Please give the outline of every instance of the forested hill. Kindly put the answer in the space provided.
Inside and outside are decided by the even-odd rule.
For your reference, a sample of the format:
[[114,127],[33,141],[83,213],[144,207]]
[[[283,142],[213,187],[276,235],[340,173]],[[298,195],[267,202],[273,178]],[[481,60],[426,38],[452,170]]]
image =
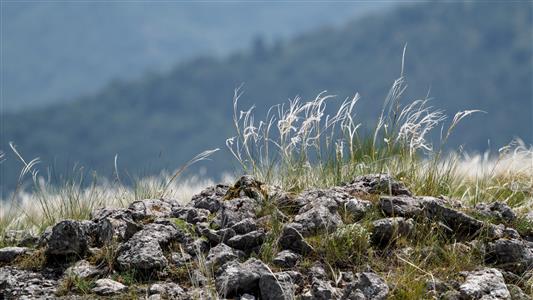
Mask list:
[[[172,71],[134,82],[115,83],[94,96],[84,98],[72,103],[16,114],[3,115],[4,148],[8,141],[14,141],[26,157],[40,156],[45,163],[53,163],[62,171],[66,164],[78,161],[84,166],[110,174],[115,154],[119,153],[119,165],[131,173],[156,171],[162,168],[174,168],[195,154],[208,148],[223,147],[225,138],[232,135],[231,104],[233,89],[244,82],[246,91],[241,103],[244,107],[255,103],[259,111],[298,95],[308,99],[324,89],[339,96],[339,100],[359,92],[362,97],[358,115],[361,121],[368,122],[374,119],[392,82],[400,73],[402,49],[407,42],[406,69],[409,91],[405,101],[425,96],[430,88],[434,106],[445,108],[451,114],[458,110],[475,108],[488,112],[474,116],[459,127],[452,144],[465,144],[468,149],[486,150],[488,139],[493,147],[504,145],[515,136],[521,136],[527,143],[532,143],[532,19],[530,3],[484,3],[478,0],[474,3],[435,3],[398,8],[387,13],[356,20],[342,28],[316,31],[270,47],[257,43],[247,52],[236,53],[223,59],[201,58],[176,66]],[[20,165],[11,156],[3,164],[2,185],[17,177]],[[208,165],[216,172],[226,168],[228,153],[216,155]]]

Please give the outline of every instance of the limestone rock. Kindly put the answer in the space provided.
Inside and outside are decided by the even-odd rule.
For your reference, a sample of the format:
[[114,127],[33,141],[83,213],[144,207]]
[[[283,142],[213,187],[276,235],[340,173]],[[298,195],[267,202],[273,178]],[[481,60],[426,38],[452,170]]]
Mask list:
[[0,263],[9,263],[11,262],[18,257],[27,253],[32,250],[30,248],[22,247],[6,247],[0,249]]
[[273,262],[276,266],[284,268],[290,268],[294,267],[300,258],[300,255],[297,254],[289,250],[284,250],[278,253],[277,253],[273,260]]
[[510,295],[501,272],[493,268],[484,269],[468,273],[465,282],[460,286],[459,291],[461,296],[467,299],[482,299],[486,300],[507,299],[511,299]]
[[70,256],[83,257],[86,253],[88,249],[88,238],[86,228],[82,222],[71,220],[63,220],[54,226],[47,242],[46,254],[47,256],[62,257]]
[[283,226],[278,242],[281,249],[286,250],[291,250],[299,254],[304,255],[311,253],[313,249],[305,240],[300,232],[302,225],[297,223],[290,223]]
[[373,244],[382,246],[386,246],[394,243],[396,239],[402,236],[406,237],[410,235],[414,228],[414,221],[411,219],[407,219],[400,217],[396,217],[392,218],[386,218],[377,220],[373,222],[373,227],[371,235],[371,240]]
[[121,283],[105,278],[107,279],[100,279],[95,282],[95,287],[91,290],[96,294],[102,296],[110,296],[119,294],[126,291],[127,287]]

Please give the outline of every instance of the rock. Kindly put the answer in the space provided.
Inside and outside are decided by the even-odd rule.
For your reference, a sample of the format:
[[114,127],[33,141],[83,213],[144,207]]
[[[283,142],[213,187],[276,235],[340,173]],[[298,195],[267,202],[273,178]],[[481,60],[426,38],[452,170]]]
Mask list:
[[126,291],[127,287],[121,283],[105,278],[107,279],[99,279],[95,281],[95,286],[92,290],[92,292],[98,295],[103,296],[110,296],[119,294]]
[[460,286],[459,290],[461,297],[468,299],[482,299],[486,300],[495,299],[511,299],[503,277],[499,270],[492,268],[488,268],[468,273],[467,274],[465,282]]
[[379,200],[379,206],[386,216],[393,217],[401,217],[412,218],[418,216],[422,214],[424,209],[423,204],[420,200],[416,198],[403,195],[404,196],[381,196]]
[[284,268],[291,268],[295,266],[300,258],[300,255],[297,254],[289,250],[284,250],[276,254],[273,260],[273,264],[279,267]]
[[177,201],[156,199],[146,199],[144,200],[138,200],[131,203],[128,208],[134,221],[141,221],[148,218],[168,218],[172,216],[172,208],[179,205]]
[[95,246],[100,247],[113,241],[121,242],[126,241],[138,231],[142,229],[142,226],[133,221],[132,216],[130,211],[126,209],[114,209],[104,208],[93,211],[91,214],[94,225],[90,234],[92,238],[92,244]]
[[294,223],[298,223],[302,225],[302,229],[300,231],[303,236],[309,236],[324,232],[332,232],[339,226],[343,224],[340,216],[337,212],[338,205],[336,201],[328,198],[314,198],[309,200],[310,202],[301,208],[298,214],[294,219]]
[[247,294],[243,294],[242,296],[241,294],[240,300],[256,300],[256,299],[253,295]]
[[193,196],[190,204],[196,208],[207,209],[211,213],[215,213],[219,210],[221,206],[221,202],[228,191],[230,187],[226,185],[219,184],[219,185],[208,187],[200,192],[199,194]]
[[380,278],[377,274],[370,272],[364,272],[355,274],[355,280],[347,285],[347,287],[345,288],[341,299],[370,299],[382,300],[386,299],[389,292],[389,289],[387,285],[384,280]]
[[384,194],[396,196],[400,195],[404,195],[411,196],[411,193],[404,184],[394,179],[389,175],[382,174],[369,174],[356,177],[352,182],[343,187],[352,195],[361,194]]
[[243,263],[239,263],[235,261],[232,261],[222,266],[220,274],[216,278],[216,287],[220,294],[225,297],[230,297],[236,294],[243,293],[259,294],[259,281],[262,275],[271,273],[268,267],[264,263],[254,258],[252,258]]
[[499,268],[518,274],[533,268],[533,249],[527,242],[516,239],[500,239],[493,242],[489,242],[486,247],[485,262],[497,265]]
[[350,218],[352,222],[358,221],[362,219],[372,206],[372,204],[370,201],[354,199],[350,199],[344,203],[342,207],[344,211]]
[[295,299],[297,286],[294,284],[293,279],[287,272],[281,272],[279,273],[272,273],[266,274],[260,277],[259,286],[261,298],[263,300],[285,300]]
[[257,180],[251,175],[245,175],[238,179],[234,186],[229,189],[224,197],[225,200],[231,200],[237,198],[243,198],[245,197],[253,199],[257,202],[261,202],[265,200],[267,196],[267,187],[261,182]]
[[531,300],[532,298],[523,292],[521,288],[517,286],[512,284],[508,284],[507,287],[509,291],[512,300]]
[[224,228],[231,227],[237,223],[245,219],[250,218],[255,219],[256,215],[256,210],[260,208],[258,202],[253,199],[249,198],[235,198],[233,199],[224,201],[214,221],[216,225],[220,228]]
[[238,222],[231,227],[236,233],[237,234],[246,234],[252,231],[258,230],[257,229],[257,225],[253,218],[247,218],[243,220],[239,222]]
[[86,253],[88,249],[88,238],[85,225],[81,222],[72,220],[65,220],[58,223],[52,228],[52,232],[48,238],[46,252],[47,257],[66,257],[68,256],[83,257]]
[[304,255],[311,253],[313,249],[305,240],[300,232],[302,225],[297,223],[290,223],[283,226],[278,242],[280,248],[284,250],[291,250],[299,254]]
[[164,299],[187,299],[185,291],[177,284],[173,282],[163,282],[159,283],[152,284],[148,290],[148,295],[160,295]]
[[507,205],[501,202],[497,201],[489,204],[484,203],[480,203],[475,206],[475,209],[480,213],[484,215],[495,219],[501,221],[509,223],[514,221],[517,217],[516,213]]
[[456,237],[462,239],[471,239],[477,236],[480,232],[484,224],[480,221],[460,211],[447,207],[443,204],[441,199],[429,197],[421,198],[424,204],[424,212],[426,216],[433,220],[441,222],[452,229]]
[[520,239],[521,237],[519,233],[514,229],[509,227],[505,227],[505,225],[501,224],[496,225],[492,224],[488,224],[488,232],[487,234],[490,239],[498,239],[505,238],[516,239]]
[[254,231],[241,235],[237,235],[226,241],[227,245],[236,249],[242,250],[247,252],[263,244],[265,238],[265,234],[263,230]]
[[371,235],[371,240],[373,244],[381,246],[385,246],[393,244],[400,237],[407,237],[411,234],[414,229],[414,221],[411,219],[405,219],[401,217],[390,218],[380,219],[373,222],[373,227]]
[[206,265],[213,269],[221,266],[231,261],[237,260],[241,256],[238,251],[224,244],[220,244],[215,247],[211,248],[206,258]]
[[171,223],[152,223],[145,226],[142,230],[138,232],[129,240],[125,243],[121,244],[117,252],[116,265],[121,270],[135,269],[144,272],[151,272],[162,269],[167,266],[168,262],[161,249],[173,241],[178,241],[183,242],[186,237]]
[[222,242],[226,242],[237,234],[235,232],[232,228],[224,228],[219,230],[215,230],[208,228],[203,228],[200,230],[200,234],[207,238],[211,245],[216,245]]
[[2,267],[0,270],[0,299],[56,299],[55,293],[58,285],[57,280],[47,277],[40,273],[16,269],[12,267]]
[[18,257],[27,253],[32,250],[30,248],[22,247],[6,247],[0,249],[0,263],[10,263]]
[[173,207],[172,216],[183,220],[191,224],[195,224],[204,222],[208,222],[210,212],[206,209],[189,207],[181,207],[177,206]]
[[69,276],[73,276],[78,278],[81,279],[93,278],[103,273],[102,272],[102,271],[85,260],[80,260],[70,267],[65,271],[65,275]]
[[339,296],[339,291],[334,287],[327,281],[321,279],[315,278],[312,279],[311,290],[311,299],[316,300],[324,300],[337,299]]

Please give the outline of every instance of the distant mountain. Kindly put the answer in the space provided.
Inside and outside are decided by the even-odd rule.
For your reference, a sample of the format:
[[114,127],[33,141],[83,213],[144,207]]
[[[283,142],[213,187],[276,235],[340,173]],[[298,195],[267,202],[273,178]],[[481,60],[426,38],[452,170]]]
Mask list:
[[246,47],[255,36],[261,36],[269,43],[279,38],[283,38],[314,28],[337,25],[351,18],[368,12],[392,6],[391,4],[372,4],[368,3],[327,5],[323,3],[311,3],[295,5],[290,3],[226,2],[219,4],[212,1],[208,3],[175,2],[95,1],[44,1],[2,2],[2,47],[3,55],[2,74],[4,82],[3,95],[4,109],[11,110],[44,105],[62,100],[71,100],[80,95],[95,92],[113,79],[139,79],[148,70],[155,72],[167,71],[176,63],[200,54],[221,55]]
[[[405,101],[425,96],[430,88],[434,106],[445,108],[449,114],[465,109],[481,109],[489,113],[474,116],[457,128],[452,144],[464,144],[469,149],[486,150],[489,139],[492,146],[503,146],[515,136],[520,136],[528,143],[532,143],[532,17],[531,3],[476,2],[462,3],[453,2],[424,4],[398,8],[393,11],[356,20],[339,29],[322,29],[269,47],[258,43],[248,51],[235,53],[225,58],[199,58],[176,66],[172,71],[131,82],[115,83],[95,95],[70,103],[22,113],[3,115],[4,141],[14,141],[26,157],[40,156],[45,162],[64,170],[67,163],[76,161],[110,175],[114,154],[119,153],[119,165],[133,173],[154,171],[164,168],[174,168],[202,150],[223,146],[225,137],[232,135],[231,100],[234,88],[244,82],[246,92],[242,99],[243,108],[256,103],[260,114],[268,107],[298,95],[309,98],[326,89],[342,98],[360,92],[362,98],[358,112],[361,122],[373,121],[392,82],[399,74],[403,46],[407,43],[406,72],[410,86]],[[17,177],[18,165],[11,156],[3,165],[2,185]],[[217,155],[207,166],[215,173],[228,167],[228,153]]]

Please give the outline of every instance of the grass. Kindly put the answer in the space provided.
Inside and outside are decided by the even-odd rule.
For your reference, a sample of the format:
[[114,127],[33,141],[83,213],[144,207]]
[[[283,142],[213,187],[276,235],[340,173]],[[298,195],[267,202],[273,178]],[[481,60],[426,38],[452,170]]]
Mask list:
[[[407,87],[403,72],[393,84],[370,134],[365,134],[357,117],[358,94],[341,102],[335,111],[327,115],[335,98],[323,92],[307,103],[298,98],[271,108],[263,120],[257,122],[252,109],[241,111],[237,105],[243,91],[236,89],[234,97],[234,121],[236,135],[225,143],[244,173],[250,174],[266,184],[279,186],[283,191],[296,194],[308,188],[336,186],[352,180],[355,176],[372,173],[389,174],[401,181],[416,195],[443,196],[459,200],[467,209],[481,202],[501,201],[511,206],[520,216],[509,225],[523,234],[533,233],[533,225],[524,215],[533,210],[533,148],[516,139],[496,153],[470,155],[462,151],[446,152],[447,141],[457,127],[467,116],[481,111],[473,110],[458,112],[449,121],[444,112],[430,106],[428,97],[404,104],[403,95]],[[469,270],[484,264],[478,246],[455,244],[453,239],[444,235],[436,224],[417,220],[415,236],[401,237],[388,247],[376,249],[370,244],[368,234],[374,221],[384,216],[374,207],[360,220],[351,220],[344,214],[345,225],[333,232],[307,238],[316,250],[312,257],[303,257],[298,266],[301,270],[309,269],[317,259],[326,265],[331,276],[335,277],[339,270],[359,271],[364,267],[378,272],[390,285],[392,299],[424,298],[426,281],[453,279],[459,271]],[[0,210],[0,247],[6,245],[4,237],[7,230],[22,229],[38,233],[61,219],[87,219],[96,207],[124,207],[138,199],[168,197],[185,202],[212,181],[194,178],[183,181],[176,180],[188,166],[208,157],[213,151],[203,152],[174,173],[133,180],[132,186],[124,185],[117,173],[116,180],[109,182],[92,175],[85,177],[81,171],[66,179],[59,185],[52,185],[35,171],[40,160],[25,161],[13,144],[12,149],[23,163],[24,167],[19,178],[21,183],[7,204],[3,201]],[[269,265],[277,251],[277,241],[285,219],[281,217],[280,210],[290,217],[296,212],[277,206],[267,197],[257,214],[271,217],[263,224],[267,237],[257,256]],[[193,288],[200,288],[213,298],[217,297],[213,271],[206,266],[204,253],[197,249],[195,260],[181,268],[167,270],[175,280],[189,279]],[[114,245],[107,245],[90,261],[113,269]],[[18,263],[25,268],[40,268],[42,253],[37,252]],[[116,273],[114,278],[130,286],[137,283],[135,273]],[[65,283],[67,289],[86,290],[91,283],[78,281],[74,278]],[[176,226],[194,236],[194,231],[185,221],[174,219]],[[524,279],[519,285],[526,291],[531,292],[532,279]],[[25,192],[23,182],[26,177],[31,177],[32,192]],[[194,280],[196,270],[206,278],[206,284]],[[440,132],[440,138],[434,143],[430,141],[435,132]],[[367,199],[376,204],[377,198],[372,196]]]

